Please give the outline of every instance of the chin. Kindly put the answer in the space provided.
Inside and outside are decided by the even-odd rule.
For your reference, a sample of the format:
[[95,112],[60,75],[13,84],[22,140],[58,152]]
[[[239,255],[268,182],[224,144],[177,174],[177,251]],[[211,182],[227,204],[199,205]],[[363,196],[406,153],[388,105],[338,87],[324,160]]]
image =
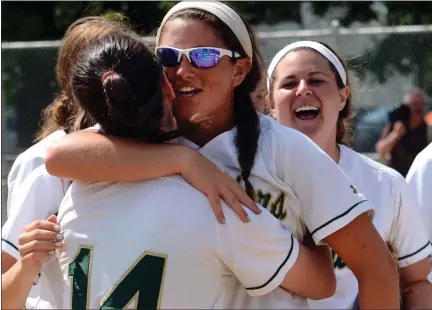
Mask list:
[[314,140],[315,137],[317,136],[319,132],[319,128],[318,128],[315,126],[296,126],[295,129],[301,132],[307,136],[311,139]]

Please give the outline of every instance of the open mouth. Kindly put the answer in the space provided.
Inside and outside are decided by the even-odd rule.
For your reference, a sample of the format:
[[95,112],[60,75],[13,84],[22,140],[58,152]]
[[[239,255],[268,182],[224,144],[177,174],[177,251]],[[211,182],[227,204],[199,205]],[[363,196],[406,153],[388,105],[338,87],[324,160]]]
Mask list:
[[318,117],[319,113],[320,113],[320,109],[312,106],[311,106],[308,105],[297,108],[294,112],[296,117],[302,120],[312,120]]
[[192,97],[192,96],[197,94],[197,93],[201,92],[201,89],[190,87],[182,87],[180,88],[179,88],[177,93],[178,93],[179,96],[188,97]]

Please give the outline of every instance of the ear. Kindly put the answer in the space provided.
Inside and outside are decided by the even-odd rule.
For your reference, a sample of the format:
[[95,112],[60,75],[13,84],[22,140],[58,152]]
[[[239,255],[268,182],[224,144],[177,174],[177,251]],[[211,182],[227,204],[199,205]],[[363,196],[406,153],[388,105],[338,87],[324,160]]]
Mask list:
[[339,111],[343,110],[344,106],[345,108],[346,100],[348,99],[350,92],[350,87],[348,86],[345,87],[339,90],[340,98],[340,102]]
[[268,106],[268,108],[272,110],[273,108],[274,110],[274,105],[272,101],[269,96],[269,95],[268,93],[265,97],[265,101],[267,106]]
[[163,84],[162,86],[163,92],[166,97],[169,101],[171,101],[175,99],[175,94],[173,88],[166,75],[167,74],[163,74]]
[[236,87],[241,84],[251,68],[251,61],[247,58],[241,58],[236,61],[233,78],[233,87]]
[[269,94],[268,94],[265,96],[265,100],[266,104],[268,107],[270,111],[270,115],[274,118],[276,118],[275,115],[276,117],[276,112],[275,110],[273,101],[271,99]]

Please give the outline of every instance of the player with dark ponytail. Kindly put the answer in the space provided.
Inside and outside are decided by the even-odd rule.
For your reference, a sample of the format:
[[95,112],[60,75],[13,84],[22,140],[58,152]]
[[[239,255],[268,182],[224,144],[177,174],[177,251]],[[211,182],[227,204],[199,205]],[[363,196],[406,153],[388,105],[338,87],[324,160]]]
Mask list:
[[[71,179],[117,181],[146,179],[151,175],[178,174],[175,161],[194,149],[213,161],[233,178],[244,184],[248,195],[260,203],[301,241],[309,230],[316,244],[329,243],[336,252],[348,253],[351,258],[362,257],[362,261],[356,261],[363,267],[374,263],[375,257],[364,257],[363,250],[368,245],[357,242],[366,231],[380,252],[388,250],[376,231],[369,216],[373,208],[359,191],[353,191],[351,182],[335,163],[309,139],[299,132],[282,126],[272,119],[256,112],[249,94],[255,90],[261,79],[262,65],[254,34],[235,10],[223,3],[216,1],[201,2],[183,1],[175,5],[164,17],[156,37],[156,54],[160,62],[164,66],[176,96],[172,103],[173,113],[180,130],[192,124],[197,129],[183,133],[178,142],[186,147],[174,150],[161,164],[160,156],[167,153],[167,149],[160,151],[156,159],[151,148],[121,140],[108,139],[88,132],[81,132],[65,138],[55,147],[51,149],[47,161],[51,173]],[[398,292],[393,290],[398,280],[394,262],[388,260],[384,254],[379,261],[386,266],[385,285],[392,293],[378,301],[374,299],[371,305],[392,308],[397,302]],[[303,298],[286,293],[283,298],[255,298],[256,308],[296,308],[307,307],[307,301]],[[243,210],[233,194],[223,196],[214,193],[207,193],[221,223],[223,218],[219,202],[221,198],[233,204],[234,210]],[[330,263],[328,247],[310,244],[313,251],[323,259],[323,264]],[[248,291],[252,292],[267,286],[262,284],[247,288],[240,287],[235,298],[239,298]],[[95,155],[95,149],[106,149],[106,154]],[[375,275],[366,271],[361,275],[367,278]],[[241,218],[248,222],[247,216],[240,211]],[[111,176],[104,173],[107,168],[111,171]],[[366,292],[374,286],[365,286]],[[236,305],[245,309],[246,304]],[[195,163],[190,162],[190,171]]]

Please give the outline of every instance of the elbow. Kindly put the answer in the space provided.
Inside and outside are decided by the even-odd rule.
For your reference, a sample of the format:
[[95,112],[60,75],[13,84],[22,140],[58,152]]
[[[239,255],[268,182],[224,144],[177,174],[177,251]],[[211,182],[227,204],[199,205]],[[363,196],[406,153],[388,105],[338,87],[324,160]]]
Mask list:
[[58,146],[50,146],[47,151],[45,161],[45,166],[48,173],[55,176],[61,177],[62,170],[62,166],[65,166],[61,164],[62,152]]
[[308,296],[309,299],[314,300],[320,300],[332,297],[335,294],[336,290],[337,282],[336,277],[334,272],[329,272],[325,277],[325,281],[322,281],[322,283],[317,291],[312,296]]
[[389,251],[386,259],[379,260],[375,260],[374,265],[372,266],[364,266],[363,270],[355,272],[354,273],[359,283],[371,282],[380,283],[380,287],[389,289],[394,288],[399,289],[399,271],[397,263]]
[[333,273],[332,271],[330,281],[329,279],[328,284],[322,293],[321,299],[329,298],[333,296],[335,294],[337,286],[337,281],[336,276],[334,272]]

